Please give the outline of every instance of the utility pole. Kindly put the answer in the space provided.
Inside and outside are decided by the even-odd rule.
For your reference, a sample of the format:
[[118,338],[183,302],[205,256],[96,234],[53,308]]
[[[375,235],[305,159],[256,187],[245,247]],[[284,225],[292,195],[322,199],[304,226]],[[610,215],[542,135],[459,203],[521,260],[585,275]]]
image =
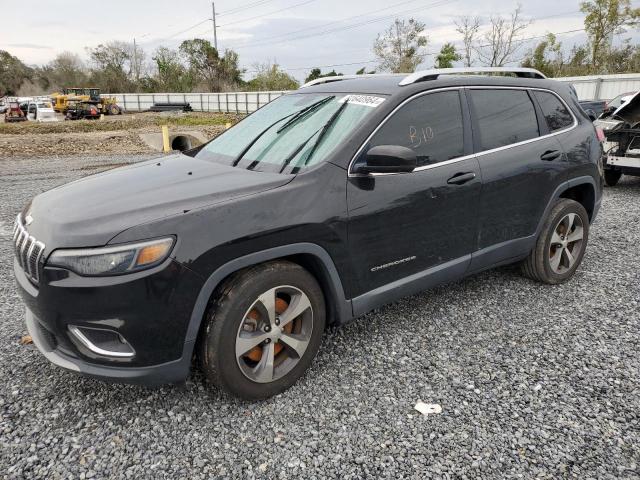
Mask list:
[[133,41],[133,67],[134,75],[137,81],[139,78],[138,68],[137,55],[136,40],[134,36]]
[[215,4],[216,3],[212,2],[212,18],[213,26],[214,42],[214,46],[216,50],[218,50],[217,37],[216,15],[215,8]]

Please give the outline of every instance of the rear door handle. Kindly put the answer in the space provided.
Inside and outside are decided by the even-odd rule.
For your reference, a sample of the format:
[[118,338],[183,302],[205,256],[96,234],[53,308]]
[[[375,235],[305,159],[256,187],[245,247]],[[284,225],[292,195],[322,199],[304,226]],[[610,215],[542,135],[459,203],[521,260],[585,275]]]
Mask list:
[[541,160],[546,161],[552,161],[560,157],[561,153],[557,150],[549,150],[551,151],[547,151],[540,156]]
[[468,182],[472,180],[477,176],[474,172],[465,172],[463,173],[459,173],[448,179],[447,182],[449,184],[461,185]]

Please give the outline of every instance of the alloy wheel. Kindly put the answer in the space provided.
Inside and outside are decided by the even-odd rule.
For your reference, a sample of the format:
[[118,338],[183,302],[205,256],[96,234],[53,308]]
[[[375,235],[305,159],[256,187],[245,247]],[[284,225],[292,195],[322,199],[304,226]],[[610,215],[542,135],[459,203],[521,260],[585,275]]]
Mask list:
[[575,213],[569,213],[562,218],[556,226],[552,234],[549,250],[549,257],[550,267],[553,272],[557,274],[562,274],[571,269],[579,258],[583,247],[584,231],[584,226],[581,217]]
[[303,356],[310,342],[313,329],[313,311],[310,300],[304,292],[292,286],[278,286],[265,292],[258,297],[247,311],[237,332],[235,350],[237,362],[243,374],[249,379],[258,383],[268,383],[279,379],[291,371]]

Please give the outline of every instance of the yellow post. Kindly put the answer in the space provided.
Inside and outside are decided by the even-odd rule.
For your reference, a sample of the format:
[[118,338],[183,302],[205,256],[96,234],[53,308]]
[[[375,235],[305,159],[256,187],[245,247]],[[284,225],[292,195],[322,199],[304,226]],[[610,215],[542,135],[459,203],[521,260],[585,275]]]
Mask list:
[[168,126],[163,124],[162,129],[163,149],[164,152],[168,152],[171,151]]

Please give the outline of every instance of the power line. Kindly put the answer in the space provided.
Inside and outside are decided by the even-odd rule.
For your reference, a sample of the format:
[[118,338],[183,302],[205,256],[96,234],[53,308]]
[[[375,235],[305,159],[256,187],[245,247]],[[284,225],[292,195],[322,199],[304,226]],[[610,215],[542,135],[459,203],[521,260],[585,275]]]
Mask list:
[[222,13],[218,14],[218,16],[227,15],[231,15],[241,11],[243,11],[250,8],[260,6],[266,3],[273,1],[274,0],[259,0],[257,1],[248,3],[231,9],[227,11],[223,11]]
[[[364,25],[377,22],[400,14],[416,10],[412,8],[408,11],[398,12],[387,16],[371,19],[367,21],[314,33],[308,34],[286,39],[276,42],[270,42],[266,44],[279,43],[301,39],[333,33],[344,30],[349,30]],[[255,44],[264,45],[263,41],[268,39],[280,37],[298,32],[307,31],[310,29],[315,29],[365,16],[366,15],[356,15],[345,19],[329,22],[318,26],[300,30],[266,38],[259,42],[242,45],[235,48],[245,48]],[[211,17],[197,23],[189,27],[164,38],[148,40],[142,43],[161,42],[173,38],[181,34],[189,31],[211,20]],[[580,13],[579,11],[568,12],[530,19],[533,22],[551,18],[558,17]],[[419,0],[408,0],[371,12],[376,13],[405,4],[414,2]],[[305,0],[305,1],[265,15],[272,14],[312,2],[317,0]],[[443,2],[447,3],[458,0],[440,0],[428,6],[435,6]],[[212,33],[208,28],[207,30],[196,34],[196,36]],[[443,34],[438,35],[429,35],[428,38],[436,38],[446,36]],[[235,23],[240,23],[241,21],[235,21],[224,25],[226,26]],[[542,38],[547,37],[545,35],[535,37],[529,39]],[[246,21],[257,17],[241,20]],[[530,38],[522,40],[523,42]],[[583,31],[583,29],[577,31]],[[564,32],[558,33],[563,34]]]
[[[356,15],[358,16],[349,17],[345,19],[326,23],[319,26],[314,27],[310,27],[306,29],[297,30],[286,34],[281,34],[276,36],[268,37],[261,39],[264,41],[269,39],[276,38],[298,32],[307,31],[311,29],[319,28],[325,26],[346,21],[352,19],[361,17],[365,15]],[[568,12],[541,17],[531,19],[532,22],[558,17],[570,15],[580,13],[580,11],[571,11],[573,12]],[[408,0],[372,12],[372,13],[376,13],[400,5],[414,2],[419,0]],[[212,19],[207,19],[187,29],[177,33],[164,39],[169,39],[174,37],[180,34],[190,30],[201,24]],[[236,21],[223,25],[217,27],[219,28],[243,21],[247,21],[255,18],[259,18],[258,17],[251,17],[240,21]],[[318,0],[305,0],[307,1],[286,8],[278,11],[285,10],[291,8],[315,1]],[[435,38],[439,38],[447,35],[448,34],[440,34],[438,35],[428,35],[429,39]],[[211,33],[210,29],[201,32],[195,35],[203,35]],[[251,44],[246,44],[236,48],[245,48]],[[348,25],[343,28],[348,29],[352,28],[352,26]],[[279,12],[277,11],[265,15],[265,16]],[[262,41],[258,43],[262,46]],[[374,20],[378,21],[378,19],[374,19]],[[447,25],[448,27],[453,25]],[[393,14],[395,15],[399,13]],[[333,33],[333,29],[331,33]],[[144,43],[148,43],[148,41]]]
[[[262,41],[238,46],[234,48],[235,50],[258,44],[262,46],[275,44],[319,36],[346,30],[350,30],[358,27],[391,19],[400,15],[414,12],[419,10],[423,10],[425,6],[420,6],[422,7],[414,8],[389,15],[372,19],[362,22],[342,27],[339,27],[318,32],[306,35],[302,35],[295,37],[269,42]],[[433,7],[455,2],[459,0],[440,0],[436,2],[428,5],[426,7]]]
[[[314,68],[333,68],[342,66],[365,65],[363,64],[377,63],[379,60],[365,60],[367,61],[362,61],[346,63],[326,65],[317,65],[310,67],[295,67],[289,68],[279,67],[285,71],[289,71],[310,70]],[[584,28],[582,29],[578,29],[560,32],[550,32],[556,35],[560,35],[581,32],[585,30]],[[524,38],[517,41],[522,42],[543,38],[544,38],[548,35],[544,34],[546,35],[535,36]],[[423,54],[423,56],[432,56],[437,54],[430,52]],[[245,73],[254,73],[257,71],[248,71]],[[482,45],[478,47],[485,47],[490,45]]]
[[[282,68],[279,69],[287,71],[310,70],[316,68],[321,68],[319,69],[328,68],[332,68],[346,66],[361,65],[373,63],[377,63],[379,60],[366,60],[364,61],[353,62],[347,63],[336,64],[324,65],[316,65],[312,67],[302,67]],[[244,73],[257,73],[259,70],[249,70]]]
[[218,28],[227,27],[227,26],[249,21],[278,13],[295,8],[301,6],[311,3],[318,0],[306,0],[306,1],[287,7],[277,10],[264,14],[246,18],[227,23],[222,25],[218,26]]
[[[574,14],[580,12],[566,12],[561,14],[557,14],[531,19],[532,22],[545,19],[562,16]],[[523,43],[529,40],[540,38],[545,38],[546,34],[544,35],[530,37],[518,40],[519,43]],[[579,29],[563,32],[559,32],[555,34],[559,35],[573,33],[581,31],[584,31],[584,29]],[[306,38],[317,35],[313,34],[314,35],[301,36],[294,38],[287,39],[286,41],[290,41],[298,39]],[[342,29],[334,29],[324,32],[319,32],[318,35],[321,35],[327,33],[332,33],[336,31]],[[363,23],[353,25],[349,26],[343,28],[348,29],[362,25]],[[427,53],[423,56],[430,56],[435,55],[434,53]],[[302,70],[306,68],[295,68],[294,70]],[[480,48],[490,46],[488,45],[481,45]],[[377,21],[382,20],[379,18],[373,20]],[[331,67],[340,65],[328,65]],[[306,67],[309,68],[318,68],[316,67]],[[374,23],[372,21],[365,23]],[[356,64],[360,62],[352,62]],[[283,70],[289,70],[288,68]],[[276,43],[281,43],[279,42],[273,42]],[[460,42],[453,42],[456,43]]]
[[[573,33],[584,32],[586,28],[580,28],[582,29],[578,29],[561,32],[549,32],[547,34],[530,37],[519,39],[516,42],[523,43],[527,41],[538,39],[545,38],[547,37],[549,33],[552,33],[554,35],[560,35]],[[482,45],[479,47],[486,47],[491,45]]]
[[[274,36],[261,39],[261,41],[244,44],[235,47],[235,49],[239,49],[257,45],[262,46],[309,38],[315,36],[319,36],[344,30],[349,30],[357,27],[374,23],[392,18],[402,14],[411,13],[423,9],[423,7],[406,10],[358,23],[314,33],[285,38],[277,41],[265,42],[267,40],[285,36],[299,32],[307,31],[310,29],[303,29]],[[567,12],[565,13],[546,16],[533,19],[533,21],[568,15],[580,12]],[[445,4],[458,0],[453,0],[445,1],[441,0],[435,4],[427,5],[427,7],[439,6]],[[410,0],[409,2],[405,1],[373,12],[374,13],[394,7],[403,4],[409,3],[416,0]],[[330,24],[339,23],[356,18],[362,17],[363,15],[356,16],[322,25],[325,26]],[[318,27],[309,27],[312,28],[320,28]],[[432,35],[428,37],[434,38]]]
[[[364,17],[400,6],[409,3],[414,3],[420,0],[405,0],[374,11],[367,12],[367,14],[361,14],[353,16],[338,20],[336,20],[319,25],[309,27],[288,32],[263,38],[259,40],[261,42],[267,40],[284,37],[298,33],[304,32],[308,32],[309,30],[313,30],[326,27],[331,25],[338,24],[355,19]],[[247,45],[243,45],[243,47]]]
[[212,20],[211,18],[207,18],[207,19],[201,21],[185,29],[175,33],[169,36],[160,38],[152,39],[145,42],[143,43],[159,42],[163,42],[163,41],[171,39],[183,33],[185,33],[203,24]]
[[[543,20],[580,13],[580,11],[571,11],[547,16],[534,18],[529,20],[534,23],[540,20]],[[373,12],[374,13],[392,8],[396,6],[412,2],[417,0],[410,0],[395,4]],[[359,15],[342,20],[330,22],[320,26],[325,26],[331,24],[339,23],[350,19],[362,17],[364,15]],[[436,35],[428,35],[428,39],[439,38],[450,34],[440,34]],[[309,68],[320,68],[318,67],[300,67],[302,68],[288,69],[289,70],[303,70]],[[331,65],[327,65],[326,67],[342,66],[342,64]],[[538,37],[531,37],[531,39],[538,38],[543,38],[547,36],[545,35]],[[367,48],[368,49],[360,49],[357,51],[368,51],[371,49]],[[430,56],[435,55],[434,53],[428,53],[424,56]],[[361,63],[359,62],[354,62],[348,65]],[[275,38],[279,36],[267,37],[268,38]],[[448,25],[445,27],[450,27],[454,25]],[[301,31],[305,31],[309,29],[298,30]],[[319,28],[319,26],[315,27],[309,27],[312,28]],[[459,42],[455,42],[453,43],[459,44]],[[202,32],[202,34],[209,32]],[[314,1],[316,0],[309,0]]]
[[[311,69],[317,68],[321,69],[326,68],[331,68],[347,66],[360,65],[375,63],[377,63],[380,61],[376,59],[372,59],[370,60],[359,61],[353,62],[336,64],[324,65],[315,65],[312,67],[296,67],[284,68],[280,67],[281,70],[288,71],[313,70]],[[435,53],[428,52],[419,56],[423,57],[436,55]],[[253,73],[257,72],[257,70],[252,70],[245,73]]]

